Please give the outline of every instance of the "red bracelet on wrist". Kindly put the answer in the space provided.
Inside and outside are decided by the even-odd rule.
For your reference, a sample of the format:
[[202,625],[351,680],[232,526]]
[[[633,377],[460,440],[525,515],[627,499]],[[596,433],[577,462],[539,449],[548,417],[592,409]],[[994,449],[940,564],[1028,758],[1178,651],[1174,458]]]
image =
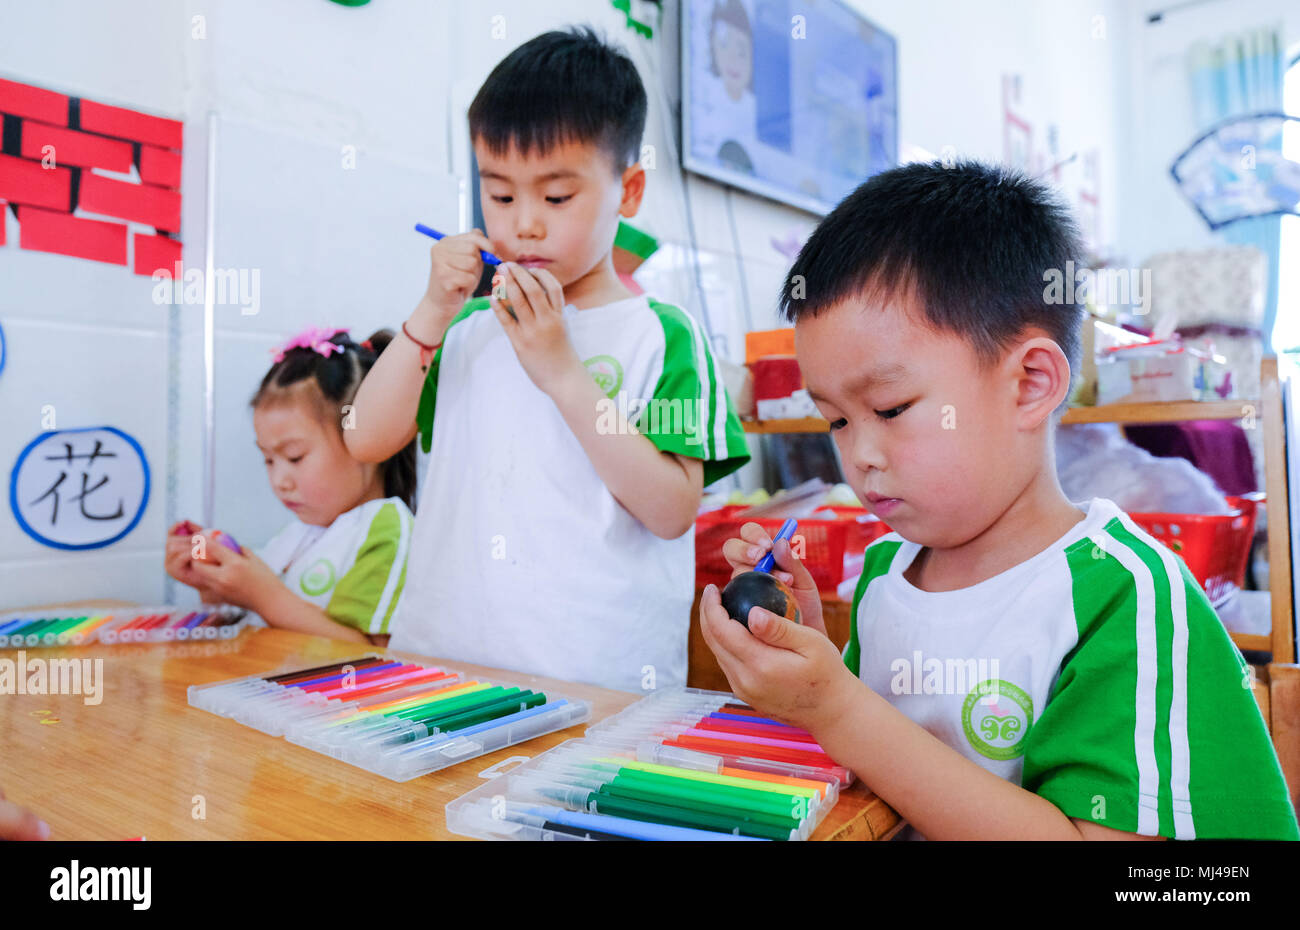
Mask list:
[[420,354],[422,371],[426,371],[434,353],[442,346],[443,342],[441,341],[432,346],[422,342],[414,337],[407,328],[405,320],[401,327],[405,336],[420,347],[421,353]]

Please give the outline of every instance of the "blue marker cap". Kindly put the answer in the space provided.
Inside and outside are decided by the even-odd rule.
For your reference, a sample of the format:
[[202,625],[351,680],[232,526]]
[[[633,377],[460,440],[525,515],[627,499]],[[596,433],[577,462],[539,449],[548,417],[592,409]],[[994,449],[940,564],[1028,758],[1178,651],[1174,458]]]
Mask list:
[[[444,234],[422,223],[416,223],[415,230],[436,240],[440,240],[444,238]],[[480,254],[484,263],[492,265],[499,265],[501,260],[490,252],[480,250]]]
[[789,539],[794,533],[797,527],[797,520],[793,518],[788,518],[781,527],[773,541],[773,550],[768,552],[757,564],[754,570],[759,572],[770,573],[775,566],[775,558],[774,551],[775,543],[783,539]]

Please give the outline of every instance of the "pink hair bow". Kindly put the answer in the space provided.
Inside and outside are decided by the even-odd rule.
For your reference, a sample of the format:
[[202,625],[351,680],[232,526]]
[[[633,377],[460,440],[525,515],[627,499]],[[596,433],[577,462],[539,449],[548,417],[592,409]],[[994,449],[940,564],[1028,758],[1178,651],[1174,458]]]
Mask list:
[[310,327],[274,351],[273,361],[277,363],[281,361],[289,351],[295,348],[307,348],[327,358],[334,352],[341,353],[345,351],[344,347],[330,341],[336,334],[349,332],[346,328],[331,329],[316,327]]

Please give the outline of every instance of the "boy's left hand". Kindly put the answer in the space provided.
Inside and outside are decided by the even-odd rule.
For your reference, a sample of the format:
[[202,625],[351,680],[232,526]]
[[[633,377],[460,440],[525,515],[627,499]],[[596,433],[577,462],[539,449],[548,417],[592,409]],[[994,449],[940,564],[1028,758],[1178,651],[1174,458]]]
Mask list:
[[824,633],[787,620],[759,607],[751,611],[748,629],[731,618],[722,605],[718,588],[710,583],[701,597],[700,622],[704,639],[716,657],[733,690],[740,699],[764,713],[816,734],[838,716],[860,682],[844,665],[840,653]]
[[537,387],[549,395],[575,370],[582,370],[581,362],[568,337],[563,318],[564,301],[562,288],[557,279],[545,268],[529,269],[512,262],[501,262],[497,276],[505,287],[514,318],[494,295],[489,302],[512,344],[523,368]]
[[268,593],[283,582],[253,551],[245,547],[242,553],[237,553],[223,545],[213,536],[209,534],[205,553],[206,560],[193,562],[194,571],[201,581],[203,601],[207,603],[222,603],[242,607],[261,613],[260,606]]

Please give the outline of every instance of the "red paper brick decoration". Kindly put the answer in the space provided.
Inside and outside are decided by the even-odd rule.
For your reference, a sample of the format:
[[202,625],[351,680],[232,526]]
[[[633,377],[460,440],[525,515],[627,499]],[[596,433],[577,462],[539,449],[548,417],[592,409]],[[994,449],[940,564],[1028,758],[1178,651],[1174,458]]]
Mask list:
[[[181,122],[0,78],[0,116],[3,120],[3,149],[0,153],[0,211],[16,205],[19,247],[131,267],[135,274],[149,276],[162,267],[171,273],[181,257],[180,229],[183,126]],[[95,169],[128,175],[135,171],[138,182],[104,176]],[[127,222],[153,227],[154,234],[128,227]],[[5,227],[0,221],[0,247],[5,245]],[[78,208],[94,217],[73,215]]]

